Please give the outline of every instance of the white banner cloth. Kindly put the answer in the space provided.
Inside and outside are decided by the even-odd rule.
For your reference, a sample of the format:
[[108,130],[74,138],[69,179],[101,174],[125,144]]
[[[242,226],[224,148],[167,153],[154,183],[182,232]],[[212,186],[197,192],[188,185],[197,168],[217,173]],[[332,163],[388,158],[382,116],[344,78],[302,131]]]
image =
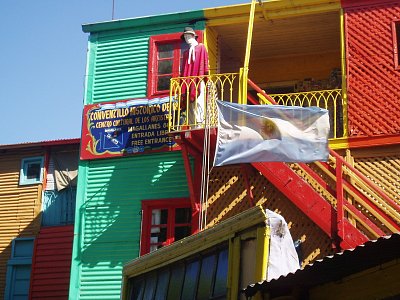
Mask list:
[[262,162],[303,162],[324,161],[328,159],[329,152],[328,148],[329,120],[328,110],[316,107],[306,107],[271,105],[243,105],[227,102],[217,101],[218,111],[218,133],[214,165],[219,166],[239,163]]
[[273,279],[277,279],[281,276],[286,276],[287,274],[296,272],[300,267],[298,257],[289,229],[285,220],[282,216],[270,210],[266,209],[266,213],[268,217],[267,222],[267,226],[269,226],[271,231],[269,255],[267,273],[267,281],[271,281]]

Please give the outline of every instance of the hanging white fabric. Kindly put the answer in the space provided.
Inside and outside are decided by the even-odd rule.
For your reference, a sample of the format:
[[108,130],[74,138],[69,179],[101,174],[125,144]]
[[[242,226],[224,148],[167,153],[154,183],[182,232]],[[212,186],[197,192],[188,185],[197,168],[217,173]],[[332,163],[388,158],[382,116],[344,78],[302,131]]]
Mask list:
[[268,260],[267,281],[278,278],[281,276],[285,276],[290,273],[293,273],[300,268],[298,256],[287,224],[284,218],[280,215],[270,210],[266,209],[266,213],[268,217],[266,225],[270,227],[270,244]]

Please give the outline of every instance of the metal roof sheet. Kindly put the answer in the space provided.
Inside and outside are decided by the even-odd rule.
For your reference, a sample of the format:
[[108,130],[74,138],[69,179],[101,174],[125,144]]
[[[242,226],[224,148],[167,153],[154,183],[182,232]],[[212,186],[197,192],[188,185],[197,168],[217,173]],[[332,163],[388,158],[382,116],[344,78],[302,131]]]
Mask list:
[[26,148],[34,147],[53,146],[60,145],[79,144],[80,142],[80,138],[73,138],[69,139],[65,139],[51,140],[35,142],[28,142],[13,144],[0,144],[0,149],[5,149]]
[[312,264],[308,265],[303,269],[270,281],[263,281],[249,285],[241,291],[248,296],[254,296],[258,291],[269,292],[278,291],[295,287],[311,287],[328,282],[337,280],[341,278],[364,270],[390,261],[400,257],[400,234],[394,234],[390,236],[385,236],[368,242],[353,249],[348,250],[332,255],[316,261]]

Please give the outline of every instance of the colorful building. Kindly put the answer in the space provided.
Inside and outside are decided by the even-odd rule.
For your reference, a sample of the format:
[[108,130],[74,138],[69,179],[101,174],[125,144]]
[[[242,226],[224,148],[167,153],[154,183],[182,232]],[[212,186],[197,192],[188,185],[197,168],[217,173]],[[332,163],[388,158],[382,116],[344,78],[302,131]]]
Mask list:
[[[130,260],[214,225],[256,205],[281,213],[289,224],[292,237],[301,244],[303,266],[340,250],[352,248],[373,239],[399,231],[400,211],[398,177],[400,132],[398,126],[399,79],[398,58],[400,5],[398,1],[371,0],[348,1],[309,0],[297,1],[281,0],[222,7],[179,13],[82,25],[83,31],[89,34],[88,54],[80,163],[70,290],[70,299],[119,299],[123,266]],[[211,168],[216,136],[215,99],[239,103],[314,106],[328,109],[331,126],[329,162],[299,163],[264,162]],[[185,27],[192,27],[208,50],[210,74],[180,79],[181,58],[185,48],[181,35]],[[190,121],[189,96],[183,92],[191,83],[199,87],[203,83],[207,88],[206,100],[209,107],[206,124]]]
[[67,299],[70,273],[70,260],[72,249],[75,200],[78,158],[79,139],[72,139],[10,145],[0,145],[0,198],[2,203],[0,211],[1,237],[0,291],[2,299]]

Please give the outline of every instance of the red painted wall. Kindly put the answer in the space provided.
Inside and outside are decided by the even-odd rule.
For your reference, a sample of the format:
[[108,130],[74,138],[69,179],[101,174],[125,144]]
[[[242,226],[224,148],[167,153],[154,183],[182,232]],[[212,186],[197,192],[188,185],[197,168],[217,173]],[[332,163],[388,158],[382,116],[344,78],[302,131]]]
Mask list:
[[33,257],[31,279],[30,299],[68,299],[72,250],[73,234],[73,225],[69,226],[64,226],[46,227],[42,228],[35,242],[34,255]]
[[345,14],[345,25],[347,64],[348,99],[349,109],[349,136],[370,136],[400,133],[400,69],[395,67],[394,39],[393,22],[400,19],[400,1],[366,0],[352,1],[342,1]]

